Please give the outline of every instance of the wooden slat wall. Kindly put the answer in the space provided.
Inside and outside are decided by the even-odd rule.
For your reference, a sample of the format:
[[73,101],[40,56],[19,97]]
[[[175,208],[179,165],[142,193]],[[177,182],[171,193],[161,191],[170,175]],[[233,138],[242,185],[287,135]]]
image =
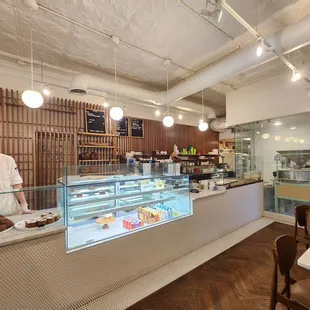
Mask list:
[[[57,98],[44,98],[45,104],[39,109],[28,108],[21,102],[21,92],[0,88],[0,152],[14,157],[24,181],[24,186],[28,187],[55,184],[56,180],[62,175],[62,165],[75,165],[79,163],[78,156],[85,148],[78,148],[79,143],[96,142],[105,142],[116,147],[112,149],[98,151],[101,159],[112,158],[116,161],[117,154],[123,154],[127,151],[141,151],[148,154],[155,150],[171,152],[175,143],[181,148],[186,148],[189,144],[194,146],[199,151],[209,152],[214,148],[218,148],[218,134],[210,130],[204,133],[199,131],[197,127],[176,124],[171,128],[164,127],[160,121],[144,120],[144,138],[124,137],[119,138],[111,135],[116,134],[116,123],[110,119],[108,110],[99,105]],[[106,132],[111,136],[103,139],[82,134],[85,130],[85,108],[105,111],[106,117]],[[103,166],[102,162],[91,163],[96,166]]]
[[[197,127],[178,124],[176,124],[171,128],[167,128],[163,126],[162,122],[158,121],[148,120],[144,119],[144,138],[126,137],[120,137],[120,145],[119,150],[120,154],[124,154],[125,152],[136,151],[142,151],[147,154],[151,154],[155,150],[172,152],[174,143],[180,148],[187,148],[190,144],[197,149],[197,152],[203,151],[204,152],[209,152],[218,148],[219,134],[209,129],[205,132],[201,132]],[[130,117],[129,122],[130,124]]]

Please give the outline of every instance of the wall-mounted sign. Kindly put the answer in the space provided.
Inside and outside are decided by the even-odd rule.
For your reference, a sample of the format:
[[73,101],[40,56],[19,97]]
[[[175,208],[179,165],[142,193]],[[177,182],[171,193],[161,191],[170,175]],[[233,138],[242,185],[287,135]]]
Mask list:
[[105,113],[102,111],[87,109],[85,110],[86,122],[86,131],[90,133],[106,134],[105,125]]
[[144,126],[143,119],[131,118],[131,136],[134,137],[138,137],[143,138],[144,136]]
[[127,136],[129,135],[128,124],[128,119],[127,117],[123,117],[121,120],[117,121],[117,123],[116,130],[118,135],[121,136]]

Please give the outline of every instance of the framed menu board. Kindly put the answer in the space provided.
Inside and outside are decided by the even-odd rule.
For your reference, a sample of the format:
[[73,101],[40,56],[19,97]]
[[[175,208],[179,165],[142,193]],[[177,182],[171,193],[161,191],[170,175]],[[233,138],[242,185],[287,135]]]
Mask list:
[[123,117],[121,120],[117,121],[117,123],[116,130],[118,135],[121,136],[127,136],[129,135],[128,124],[128,119],[127,117]]
[[131,118],[131,136],[134,137],[138,137],[143,138],[144,136],[144,126],[143,119]]
[[106,133],[105,126],[105,113],[102,111],[87,109],[85,109],[86,123],[86,132],[93,133],[101,134],[105,134]]

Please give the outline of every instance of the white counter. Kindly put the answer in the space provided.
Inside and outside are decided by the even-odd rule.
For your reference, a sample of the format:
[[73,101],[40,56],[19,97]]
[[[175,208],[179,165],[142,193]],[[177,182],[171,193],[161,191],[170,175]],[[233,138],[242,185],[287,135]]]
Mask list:
[[[33,230],[25,231],[19,231],[14,228],[6,232],[6,231],[0,233],[0,247],[3,246],[14,243],[24,241],[41,237],[61,232],[66,230],[65,224],[64,226],[61,220],[60,222],[56,224],[49,227],[48,225],[42,228]],[[33,218],[40,217],[41,212],[55,212],[58,210],[57,209],[41,210],[33,214],[27,214],[8,216],[7,217],[15,223],[17,223],[20,221]]]
[[213,190],[206,189],[202,190],[198,193],[191,193],[190,195],[193,201],[204,198],[212,197],[213,196],[225,194],[226,190],[227,189],[221,190]]
[[302,267],[306,269],[310,270],[310,249],[309,249],[297,260],[297,264]]
[[[229,189],[224,193],[203,191],[193,198],[193,215],[185,218],[119,238],[78,251],[66,254],[66,242],[65,231],[40,238],[12,244],[2,247],[0,251],[1,271],[2,286],[0,292],[1,308],[10,310],[21,309],[37,309],[44,299],[44,310],[81,309],[92,301],[101,297],[138,278],[151,272],[261,217],[263,202],[263,182]],[[104,305],[100,304],[99,308],[93,310],[111,309],[114,305]],[[44,233],[51,233],[49,229]]]

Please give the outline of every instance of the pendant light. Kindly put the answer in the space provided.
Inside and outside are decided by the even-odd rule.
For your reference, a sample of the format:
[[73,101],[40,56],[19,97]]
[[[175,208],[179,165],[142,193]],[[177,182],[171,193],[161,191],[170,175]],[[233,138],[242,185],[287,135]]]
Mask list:
[[202,118],[200,122],[199,123],[198,127],[200,131],[205,131],[207,130],[209,126],[207,122],[205,121],[204,116],[204,108],[203,93],[203,89],[202,92]]
[[[113,120],[118,121],[122,119],[124,114],[123,110],[121,107],[115,106],[110,109],[110,115]],[[116,50],[114,47],[114,74],[115,92],[115,100],[117,103],[117,88],[116,71]]]
[[32,25],[33,20],[32,15],[32,10],[31,13],[31,23],[30,42],[31,51],[30,49],[31,57],[31,62],[30,60],[31,65],[31,89],[27,90],[25,90],[22,94],[22,100],[25,105],[31,108],[39,108],[43,103],[43,98],[41,94],[33,89],[33,54]]
[[166,71],[166,82],[167,88],[166,95],[167,113],[168,114],[164,117],[163,122],[164,126],[170,128],[168,127],[172,127],[174,124],[174,119],[170,114],[170,109],[169,107],[170,105],[168,101],[168,91],[169,87],[168,76],[168,66],[170,63],[170,61],[168,60],[164,62],[167,68]]

